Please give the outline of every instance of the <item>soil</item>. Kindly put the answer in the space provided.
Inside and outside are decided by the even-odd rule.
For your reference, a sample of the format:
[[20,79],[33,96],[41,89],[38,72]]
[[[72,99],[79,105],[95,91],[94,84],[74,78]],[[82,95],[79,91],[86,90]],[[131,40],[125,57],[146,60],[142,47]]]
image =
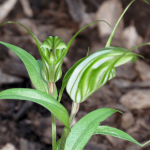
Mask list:
[[[76,117],[76,121],[77,121],[88,113],[96,109],[106,107],[118,109],[127,115],[127,122],[132,122],[131,118],[134,122],[126,126],[123,121],[123,114],[116,113],[101,123],[101,125],[108,125],[122,130],[128,133],[140,143],[147,142],[150,138],[150,107],[138,109],[129,109],[120,102],[121,97],[134,89],[144,90],[150,88],[149,79],[143,79],[137,68],[136,70],[138,64],[132,64],[130,63],[117,68],[117,76],[101,88],[86,101],[81,103],[79,112]],[[4,147],[6,144],[10,143],[15,146],[17,150],[51,150],[51,116],[50,112],[38,104],[25,101],[13,100],[0,100],[0,149]],[[70,12],[67,0],[30,0],[30,5],[33,12],[33,17],[27,17],[23,11],[21,3],[18,1],[6,18],[1,22],[10,21],[20,21],[24,20],[25,24],[29,25],[34,34],[42,41],[48,36],[53,36],[58,35],[67,43],[72,36],[80,29],[81,22],[74,19]],[[0,91],[12,88],[33,88],[25,68],[21,60],[12,53],[4,46],[0,45],[0,68],[4,74],[11,75],[8,77],[15,81],[14,82],[4,81],[0,81]],[[105,39],[99,36],[98,27],[96,26],[92,28],[89,27],[78,35],[70,48],[66,57],[62,68],[64,76],[68,69],[78,60],[86,56],[88,48],[89,46],[92,51],[96,45],[103,47],[105,46]],[[150,42],[150,5],[146,5],[142,0],[138,0],[128,10],[124,17],[124,28],[125,28],[132,24],[135,26],[138,34],[143,38],[143,42]],[[36,59],[40,59],[40,55],[36,46],[31,36],[16,25],[12,24],[8,24],[0,27],[0,40],[9,43],[16,45],[24,49],[35,57]],[[118,139],[113,137],[101,135],[94,135],[90,140],[84,149],[85,150],[150,150],[150,144],[143,148],[138,147],[130,142]],[[86,13],[95,13],[105,0],[83,0],[84,9]],[[150,46],[145,46],[138,49],[138,54],[145,56],[144,60],[140,58],[138,59],[150,66]],[[65,90],[64,92],[61,103],[65,106],[70,113],[72,101]],[[63,125],[58,121],[57,139],[59,139],[63,130]],[[120,0],[123,10],[131,0]],[[62,82],[63,76],[56,84],[59,92]],[[0,0],[0,6],[6,1]],[[15,76],[18,79],[14,79]]]

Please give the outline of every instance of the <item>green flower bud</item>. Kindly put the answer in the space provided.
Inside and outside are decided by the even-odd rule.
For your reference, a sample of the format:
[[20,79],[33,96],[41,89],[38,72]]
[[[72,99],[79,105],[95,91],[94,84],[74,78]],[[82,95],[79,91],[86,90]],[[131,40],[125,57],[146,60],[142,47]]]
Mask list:
[[108,47],[100,50],[87,57],[84,59],[78,61],[68,72],[67,76],[69,76],[69,81],[68,79],[66,89],[72,100],[76,103],[80,103],[84,101],[93,93],[106,83],[109,80],[113,78],[116,74],[115,67],[119,66],[127,62],[132,59],[134,59],[137,55],[134,53],[130,52],[127,50],[122,48],[112,47]]
[[42,72],[43,78],[48,82],[54,82],[58,81],[61,77],[62,73],[61,67],[64,57],[63,52],[64,54],[65,49],[67,48],[65,44],[59,37],[55,36],[49,36],[43,43],[40,48],[41,48],[42,53],[41,55],[43,63],[43,67]]

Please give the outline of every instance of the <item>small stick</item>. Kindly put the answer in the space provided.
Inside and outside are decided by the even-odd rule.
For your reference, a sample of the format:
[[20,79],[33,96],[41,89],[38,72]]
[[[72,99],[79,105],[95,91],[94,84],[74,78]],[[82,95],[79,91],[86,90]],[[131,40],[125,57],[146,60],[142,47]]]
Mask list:
[[70,127],[71,127],[73,121],[75,116],[77,113],[79,109],[80,104],[78,103],[74,103],[73,101],[72,106],[71,114],[69,119]]
[[31,17],[33,17],[33,12],[30,6],[30,4],[28,0],[20,0],[20,2],[23,8],[23,10],[26,16]]
[[3,4],[0,6],[0,22],[2,22],[2,20],[6,18],[9,13],[13,8],[17,1],[18,0],[9,0],[7,1]]

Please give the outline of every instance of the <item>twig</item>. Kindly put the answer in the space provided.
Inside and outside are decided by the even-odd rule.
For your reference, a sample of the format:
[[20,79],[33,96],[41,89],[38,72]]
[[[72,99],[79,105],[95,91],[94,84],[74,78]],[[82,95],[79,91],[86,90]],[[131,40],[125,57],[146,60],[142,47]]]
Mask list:
[[6,18],[6,17],[13,8],[17,1],[18,0],[9,0],[7,1],[3,4],[0,6],[0,22],[2,22],[2,20]]
[[31,17],[33,16],[33,12],[31,8],[28,0],[20,0],[20,2],[23,8],[23,10],[26,16]]

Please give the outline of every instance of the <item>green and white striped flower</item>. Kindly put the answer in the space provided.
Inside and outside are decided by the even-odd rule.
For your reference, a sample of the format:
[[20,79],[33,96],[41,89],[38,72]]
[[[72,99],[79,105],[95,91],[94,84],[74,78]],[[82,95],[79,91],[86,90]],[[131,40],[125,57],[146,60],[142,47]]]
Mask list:
[[67,47],[63,41],[60,38],[56,36],[49,36],[43,43],[40,48],[42,53],[41,55],[43,63],[43,67],[42,72],[43,78],[48,82],[54,82],[58,81],[61,77],[62,73],[61,67],[64,57],[63,53],[67,48]]
[[67,84],[66,89],[72,100],[76,103],[80,103],[84,101],[93,93],[106,83],[109,80],[113,78],[116,74],[115,67],[119,66],[133,59],[138,55],[127,50],[119,47],[107,47],[109,48],[104,48],[92,54],[81,60],[75,64],[76,67],[71,68],[69,72],[65,75],[67,76],[65,77],[70,76],[68,82],[67,80]]
[[[135,61],[137,57],[136,56],[138,55],[130,51],[140,46],[146,45],[150,45],[150,43],[145,43],[134,47],[129,50],[119,47],[111,47],[111,42],[116,29],[120,21],[125,13],[129,7],[135,0],[132,0],[128,6],[126,8],[118,20],[106,44],[105,48],[99,50],[91,55],[84,58],[80,60],[68,71],[64,77],[61,90],[60,91],[59,97],[58,101],[60,101],[62,96],[63,91],[65,87],[72,100],[76,103],[80,103],[84,101],[93,93],[106,83],[109,80],[113,78],[116,74],[115,67],[119,66],[131,60]],[[147,4],[147,0],[142,0],[145,1]]]

